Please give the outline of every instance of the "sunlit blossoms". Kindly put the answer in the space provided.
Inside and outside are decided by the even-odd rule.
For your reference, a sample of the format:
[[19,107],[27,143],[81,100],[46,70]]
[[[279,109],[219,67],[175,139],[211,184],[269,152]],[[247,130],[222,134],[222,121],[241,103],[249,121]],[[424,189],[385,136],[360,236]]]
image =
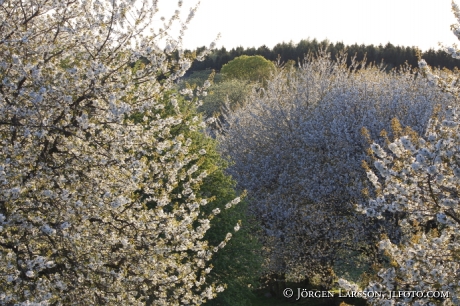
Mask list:
[[[391,267],[383,267],[378,274],[378,278],[363,290],[370,291],[413,290],[426,292],[438,290],[449,293],[449,298],[439,300],[419,298],[394,299],[394,303],[413,305],[426,305],[437,302],[459,304],[460,283],[459,276],[460,267],[458,253],[460,249],[460,215],[458,190],[460,186],[460,147],[459,118],[454,108],[448,108],[444,114],[431,119],[424,137],[420,137],[409,130],[396,131],[396,134],[405,134],[388,143],[386,151],[375,143],[371,148],[375,157],[376,173],[381,179],[373,182],[379,197],[358,208],[369,216],[380,218],[385,212],[398,212],[400,217],[399,223],[403,236],[399,244],[387,239],[381,240],[378,247],[392,259]],[[387,300],[370,298],[369,302],[377,304],[386,304]],[[346,287],[346,281],[341,284]],[[375,173],[369,169],[368,173]]]
[[[408,128],[403,129],[399,122],[395,121],[393,126],[394,140],[390,141],[385,132],[381,135],[386,138],[384,148],[377,143],[372,144],[370,153],[374,158],[373,168],[365,164],[368,176],[375,189],[375,197],[366,204],[358,206],[358,210],[370,217],[380,218],[388,212],[395,213],[399,216],[399,225],[402,235],[399,242],[386,238],[379,242],[379,248],[392,262],[383,266],[373,281],[372,280],[364,291],[412,290],[427,292],[443,291],[444,296],[436,298],[425,296],[398,297],[391,300],[375,297],[367,299],[371,304],[386,305],[434,305],[442,303],[446,305],[460,305],[460,266],[459,262],[460,238],[460,216],[459,203],[460,171],[460,142],[458,104],[453,107],[445,105],[432,116],[424,133],[417,133]],[[453,98],[458,95],[457,77],[449,71],[433,72],[424,60],[420,60],[419,67],[423,75],[433,84],[452,94]],[[356,285],[341,279],[340,284],[345,289],[357,289]],[[452,1],[452,9],[460,23],[460,12],[458,6]],[[458,58],[456,47],[450,47],[446,49],[454,58]],[[459,38],[459,24],[451,26],[454,33]],[[433,92],[438,90],[433,86]]]
[[[218,246],[211,246],[202,238],[209,228],[209,216],[202,213],[200,207],[208,201],[199,197],[197,191],[206,174],[199,171],[197,166],[207,151],[191,149],[192,141],[176,131],[182,129],[200,129],[204,125],[198,120],[185,120],[174,98],[164,102],[165,94],[190,65],[190,61],[179,51],[181,36],[174,40],[167,34],[173,23],[179,23],[182,34],[195,11],[182,24],[177,13],[153,30],[152,18],[157,13],[157,1],[25,1],[7,0],[0,3],[0,304],[14,305],[78,305],[145,305],[199,304],[215,295],[222,287],[206,282],[206,276],[210,270],[207,263]],[[227,236],[221,247],[232,237]]]
[[[458,71],[453,72],[446,70],[433,69],[427,64],[425,60],[421,59],[418,64],[421,71],[423,75],[427,77],[430,82],[439,86],[444,90],[452,93],[458,96],[459,90],[460,80],[458,75]],[[457,21],[456,24],[451,25],[451,30],[456,37],[460,40],[460,9],[458,5],[452,0],[452,11]],[[452,45],[454,46],[443,47],[444,51],[448,53],[453,58],[460,59],[460,51],[457,45]]]

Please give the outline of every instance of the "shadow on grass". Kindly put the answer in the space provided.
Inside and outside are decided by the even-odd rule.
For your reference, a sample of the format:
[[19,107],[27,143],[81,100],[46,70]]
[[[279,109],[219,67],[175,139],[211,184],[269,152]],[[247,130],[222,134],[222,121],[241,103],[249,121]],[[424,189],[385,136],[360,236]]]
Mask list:
[[301,298],[297,300],[297,291],[292,298],[285,298],[281,296],[277,297],[267,297],[267,291],[260,291],[256,293],[256,298],[250,301],[252,306],[270,306],[281,305],[279,306],[288,305],[297,305],[320,306],[345,306],[349,305],[358,306],[366,306],[366,300],[358,298],[348,298],[338,297],[338,293],[334,297],[326,298]]

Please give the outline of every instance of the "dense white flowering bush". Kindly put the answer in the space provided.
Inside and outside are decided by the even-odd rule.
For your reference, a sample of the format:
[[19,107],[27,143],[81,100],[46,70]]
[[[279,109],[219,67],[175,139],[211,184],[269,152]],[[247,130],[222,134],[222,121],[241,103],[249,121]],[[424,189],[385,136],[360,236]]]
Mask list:
[[252,200],[251,212],[262,222],[266,234],[265,245],[270,255],[269,267],[277,272],[303,277],[310,274],[318,267],[332,264],[338,249],[361,246],[360,241],[370,241],[378,236],[379,224],[366,224],[362,216],[355,216],[350,203],[364,201],[362,190],[368,186],[366,175],[362,172],[361,161],[366,158],[367,143],[361,132],[362,127],[367,127],[371,137],[376,138],[382,129],[388,129],[391,119],[395,117],[418,132],[423,132],[435,105],[448,105],[454,103],[449,95],[433,89],[424,78],[418,77],[408,69],[386,73],[375,67],[359,67],[360,63],[354,63],[350,69],[346,67],[346,56],[342,55],[338,60],[331,60],[328,55],[320,52],[317,58],[309,58],[299,69],[276,74],[265,89],[254,93],[243,107],[230,114],[226,119],[226,125],[220,137],[222,142],[221,149],[233,162],[230,172]]
[[[209,227],[209,216],[200,213],[200,208],[210,200],[199,196],[199,186],[208,173],[198,170],[207,150],[192,150],[193,142],[180,131],[204,129],[205,125],[196,117],[189,119],[182,114],[174,97],[163,98],[174,82],[190,67],[190,62],[179,49],[183,32],[196,10],[191,10],[186,22],[179,21],[179,10],[158,29],[150,29],[157,12],[157,1],[34,1],[0,0],[0,304],[31,305],[156,304],[160,305],[199,304],[213,296],[224,288],[205,282],[211,268],[207,263],[219,247],[210,246],[203,238]],[[175,22],[181,25],[179,38],[173,40],[167,32]],[[184,92],[191,100],[194,92]],[[240,199],[234,199],[228,206],[236,204]],[[230,238],[230,233],[221,246]]]

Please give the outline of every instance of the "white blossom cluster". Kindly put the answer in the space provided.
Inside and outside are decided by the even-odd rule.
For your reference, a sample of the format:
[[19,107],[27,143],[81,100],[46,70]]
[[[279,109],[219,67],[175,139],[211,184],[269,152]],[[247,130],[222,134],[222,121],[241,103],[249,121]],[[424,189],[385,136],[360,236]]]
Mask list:
[[[172,100],[164,104],[162,97],[191,64],[179,51],[179,58],[170,55],[180,47],[181,37],[173,41],[167,33],[171,25],[178,22],[184,31],[195,10],[184,23],[179,20],[178,12],[159,29],[151,29],[153,16],[157,13],[157,1],[80,0],[74,1],[20,0],[0,0],[0,305],[145,305],[196,305],[210,299],[223,287],[205,281],[211,268],[207,263],[217,249],[203,240],[212,216],[202,215],[199,208],[208,201],[197,196],[200,183],[207,174],[197,171],[200,160],[207,151],[191,152],[191,140],[172,130],[203,128],[199,120],[186,121]],[[169,43],[164,50],[157,46],[163,39]],[[144,113],[141,121],[131,118]],[[228,234],[222,245],[231,238]],[[171,113],[162,111],[172,107]]]
[[[435,117],[430,121],[424,137],[401,136],[389,144],[387,150],[383,149],[375,143],[371,148],[376,157],[375,166],[382,180],[372,180],[379,196],[369,201],[367,205],[360,206],[360,210],[370,216],[379,217],[387,211],[400,213],[401,217],[399,223],[404,235],[399,244],[387,239],[380,241],[379,248],[392,258],[394,267],[382,269],[379,273],[379,281],[370,284],[366,291],[410,290],[424,291],[424,292],[440,290],[450,293],[450,298],[444,302],[459,305],[460,281],[460,265],[459,260],[460,240],[460,212],[459,199],[460,175],[460,133],[459,128],[460,120],[455,108],[449,108],[441,120]],[[428,305],[437,301],[425,299],[407,298],[393,301],[399,305]],[[372,304],[384,304],[388,302],[378,299],[369,299]],[[369,170],[373,177],[378,177]]]
[[[443,89],[444,91],[449,92],[457,96],[459,92],[458,86],[459,88],[459,78],[457,73],[452,73],[451,71],[445,70],[433,69],[428,65],[424,59],[421,59],[418,63],[421,72],[427,79],[431,84],[436,85]],[[445,49],[449,54],[453,52],[452,56],[455,56],[455,52],[451,47]]]
[[320,52],[316,58],[309,58],[299,69],[275,74],[266,88],[253,93],[247,104],[228,115],[220,137],[222,152],[234,162],[230,169],[231,174],[248,193],[251,203],[251,211],[260,220],[265,231],[265,245],[270,255],[270,268],[279,272],[297,273],[301,279],[316,267],[332,264],[337,248],[344,248],[378,236],[375,232],[371,232],[365,226],[378,226],[364,223],[363,216],[356,216],[350,203],[363,201],[362,189],[369,185],[360,163],[366,156],[367,143],[360,131],[365,126],[375,140],[381,131],[390,127],[391,119],[396,117],[404,124],[420,132],[424,131],[435,106],[453,104],[453,99],[448,94],[433,89],[427,81],[408,69],[386,73],[377,67],[360,67],[361,63],[353,63],[350,69],[346,67],[346,54],[333,61],[327,54]]
[[[400,216],[399,225],[404,235],[398,243],[387,238],[380,241],[379,248],[392,259],[391,267],[382,268],[378,274],[378,278],[370,283],[366,291],[411,290],[426,292],[441,290],[449,293],[449,298],[437,299],[408,297],[389,300],[376,298],[367,298],[370,304],[379,305],[460,305],[460,266],[459,261],[460,239],[460,209],[459,205],[460,165],[460,142],[458,106],[448,108],[443,112],[435,113],[430,120],[423,137],[407,129],[392,142],[387,139],[386,149],[375,143],[371,145],[371,151],[375,159],[374,163],[375,171],[368,168],[367,174],[376,191],[376,197],[364,205],[358,206],[358,210],[369,216],[380,218],[387,212],[395,213]],[[434,73],[424,60],[420,60],[419,67],[430,83],[437,85],[445,91],[458,97],[458,79],[453,72],[446,71]],[[459,7],[452,0],[452,11],[460,24],[460,12]],[[455,58],[460,58],[457,47],[448,47],[446,51]],[[357,289],[356,285],[341,279],[340,286],[349,289]],[[459,23],[451,27],[455,35],[460,38]]]
[[[427,63],[424,59],[420,59],[418,63],[419,67],[421,71],[427,78],[432,84],[435,84],[440,87],[444,90],[451,93],[455,95],[459,94],[460,79],[459,77],[458,70],[452,71],[446,70],[432,69]],[[452,11],[457,21],[456,24],[451,25],[451,30],[456,37],[460,40],[460,9],[458,5],[452,0]],[[442,46],[443,50],[451,56],[456,59],[460,59],[460,51],[457,45],[455,44],[452,46]]]

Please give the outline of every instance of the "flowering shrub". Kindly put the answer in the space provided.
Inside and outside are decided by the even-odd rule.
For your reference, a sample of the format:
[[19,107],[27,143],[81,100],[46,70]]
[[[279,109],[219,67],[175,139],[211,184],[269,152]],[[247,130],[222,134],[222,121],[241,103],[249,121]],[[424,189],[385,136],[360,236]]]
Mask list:
[[[375,143],[371,147],[375,160],[374,165],[381,180],[369,167],[367,173],[377,192],[377,197],[371,200],[365,205],[359,206],[359,210],[371,217],[381,218],[384,212],[399,212],[401,216],[399,223],[404,235],[398,245],[389,239],[381,240],[378,247],[392,259],[392,267],[383,268],[378,274],[379,278],[369,284],[365,291],[413,290],[426,292],[433,291],[449,292],[449,299],[445,301],[459,304],[459,283],[459,239],[460,219],[458,203],[458,191],[460,183],[459,153],[460,134],[458,133],[459,119],[454,108],[449,108],[443,119],[432,118],[424,137],[419,137],[409,130],[399,132],[400,136],[393,141],[387,143],[387,151]],[[399,303],[411,305],[425,305],[435,302],[432,298],[395,298],[392,303]],[[369,298],[370,303],[381,304],[389,303],[386,299],[376,298]],[[344,287],[350,286],[346,281],[342,281]]]
[[[417,296],[397,297],[390,301],[376,296],[367,298],[371,304],[430,305],[442,302],[446,305],[459,305],[460,282],[459,277],[460,223],[459,196],[458,191],[460,183],[459,142],[460,144],[458,105],[448,108],[444,113],[433,115],[422,138],[410,129],[402,130],[398,122],[395,126],[395,139],[392,143],[386,138],[386,149],[375,143],[371,146],[376,172],[367,166],[367,175],[376,190],[376,197],[365,204],[358,206],[358,210],[372,217],[381,218],[385,212],[397,213],[401,216],[399,223],[403,235],[398,244],[387,238],[379,242],[379,247],[392,261],[392,266],[382,268],[374,281],[370,282],[365,291],[411,290],[426,292],[443,291],[445,295],[441,297]],[[429,82],[436,85],[453,96],[458,96],[458,77],[454,71],[433,71],[422,58],[419,62],[420,70]],[[345,280],[340,280],[341,286],[348,289],[357,289],[356,285],[352,284]],[[460,23],[460,11],[458,6],[452,1],[452,10]],[[448,47],[446,52],[459,59],[457,47]],[[451,26],[454,33],[459,38],[459,24]]]
[[[194,14],[193,8],[185,22],[180,21],[178,11],[157,30],[150,30],[152,19],[157,12],[157,1],[138,3],[134,1],[29,1],[1,0],[0,5],[0,182],[0,303],[21,305],[74,304],[154,304],[158,305],[199,304],[213,297],[224,288],[214,283],[207,283],[206,276],[212,269],[207,263],[220,247],[211,246],[203,238],[217,209],[210,214],[203,214],[201,208],[211,200],[199,195],[200,185],[208,174],[198,169],[207,153],[205,148],[193,148],[194,142],[180,131],[195,131],[206,127],[197,117],[189,118],[182,114],[175,96],[163,98],[174,82],[190,67],[190,62],[179,49],[183,32]],[[181,24],[180,37],[173,40],[167,32],[176,21]],[[182,92],[193,104],[195,93],[186,90]],[[227,208],[238,203],[238,198],[228,203]],[[230,232],[220,246],[224,246],[231,236]]]
[[[376,67],[360,67],[360,63],[354,62],[350,69],[346,68],[346,55],[332,61],[328,55],[320,52],[317,58],[310,58],[297,70],[282,71],[274,76],[265,89],[253,93],[247,104],[231,113],[226,119],[227,124],[220,135],[221,149],[234,163],[230,168],[230,173],[247,192],[251,201],[250,210],[262,223],[265,234],[263,238],[269,259],[268,268],[279,273],[285,273],[294,278],[302,278],[333,264],[338,249],[352,248],[367,245],[376,237],[384,222],[367,222],[363,216],[355,216],[351,203],[365,201],[362,190],[368,187],[366,175],[362,171],[361,163],[366,156],[367,143],[361,133],[362,127],[368,127],[370,137],[375,139],[382,129],[388,129],[391,119],[395,117],[418,132],[423,132],[435,105],[448,105],[454,103],[449,95],[433,89],[425,79],[418,77],[408,69],[386,73]],[[391,229],[394,237],[398,236],[397,228],[387,223],[387,230]]]

